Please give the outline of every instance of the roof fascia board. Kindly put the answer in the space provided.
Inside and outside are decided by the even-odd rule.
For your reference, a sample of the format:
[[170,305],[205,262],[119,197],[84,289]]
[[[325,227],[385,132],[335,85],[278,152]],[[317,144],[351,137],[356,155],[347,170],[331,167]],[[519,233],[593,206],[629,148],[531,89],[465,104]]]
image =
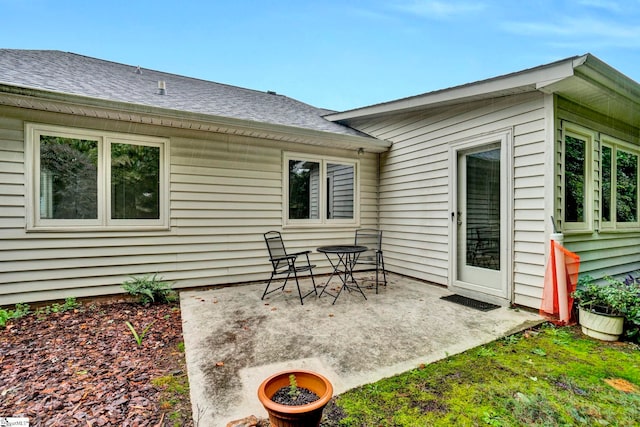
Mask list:
[[588,60],[581,66],[576,68],[576,75],[582,79],[590,83],[598,86],[611,93],[614,93],[635,103],[640,105],[640,84],[634,80],[628,77],[597,58],[593,56],[589,56]]
[[179,128],[252,136],[261,138],[300,143],[310,145],[328,145],[339,148],[356,149],[363,148],[365,152],[379,153],[387,151],[392,143],[373,138],[347,135],[282,125],[169,109],[87,97],[59,92],[49,91],[4,84],[0,83],[0,104],[70,114],[80,114],[86,116]]
[[588,55],[572,58],[543,66],[490,79],[403,99],[353,110],[326,115],[325,118],[332,121],[338,121],[397,112],[404,110],[417,109],[454,101],[461,102],[467,99],[487,94],[504,92],[519,88],[529,88],[533,91],[547,85],[564,79],[573,76],[575,63],[582,64]]
[[[584,61],[574,63],[574,78],[578,79],[584,83],[613,98],[617,97],[625,99],[637,105],[640,104],[640,85],[632,79],[616,70],[592,55],[587,55]],[[562,93],[565,87],[563,78],[559,80],[538,85],[538,89],[547,94],[557,93]]]

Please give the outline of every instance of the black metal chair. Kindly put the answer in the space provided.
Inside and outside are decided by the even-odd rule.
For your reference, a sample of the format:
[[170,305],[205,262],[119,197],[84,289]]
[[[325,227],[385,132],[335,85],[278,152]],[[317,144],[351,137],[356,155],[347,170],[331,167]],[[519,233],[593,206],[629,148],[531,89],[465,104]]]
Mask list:
[[499,238],[499,229],[485,228],[476,228],[476,237],[475,244],[472,249],[472,255],[471,264],[475,266],[498,270],[500,269]]
[[[284,290],[290,275],[294,275],[301,303],[303,305],[303,299],[315,292],[317,297],[317,291],[312,270],[315,266],[310,264],[309,255],[312,251],[307,251],[290,254],[287,254],[280,232],[275,231],[271,231],[264,234],[264,238],[266,243],[269,254],[269,259],[273,268],[270,278],[261,299],[267,295],[279,290]],[[302,295],[298,279],[298,273],[307,271],[310,273],[313,285],[313,289],[304,295]],[[275,276],[286,275],[283,285],[275,289],[269,290],[270,285]],[[296,261],[300,255],[305,255],[307,262],[296,265]]]
[[[386,272],[384,265],[384,261],[382,247],[382,231],[375,229],[358,229],[355,233],[355,245],[366,246],[368,250],[360,254],[356,263],[354,272],[376,271],[376,279],[375,283],[376,295],[378,292],[378,287],[380,282],[378,273],[382,272],[383,279],[381,283],[385,286],[387,285]],[[359,265],[365,265],[369,268],[358,268]]]

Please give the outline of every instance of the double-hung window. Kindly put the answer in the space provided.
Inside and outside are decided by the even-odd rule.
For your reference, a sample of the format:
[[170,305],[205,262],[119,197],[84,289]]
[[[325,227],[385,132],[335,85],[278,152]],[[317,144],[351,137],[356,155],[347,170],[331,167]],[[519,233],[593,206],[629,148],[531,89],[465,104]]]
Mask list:
[[160,229],[168,227],[168,139],[119,134],[36,124],[27,124],[27,163],[29,170],[28,191],[29,197],[28,230],[85,230],[153,228]]
[[356,225],[358,216],[358,162],[350,160],[317,157],[292,153],[284,153],[284,186],[286,193],[286,199],[283,218],[286,225],[339,224]]
[[603,229],[615,229],[636,228],[640,226],[638,214],[639,153],[629,145],[619,140],[603,135],[601,146],[601,220]]

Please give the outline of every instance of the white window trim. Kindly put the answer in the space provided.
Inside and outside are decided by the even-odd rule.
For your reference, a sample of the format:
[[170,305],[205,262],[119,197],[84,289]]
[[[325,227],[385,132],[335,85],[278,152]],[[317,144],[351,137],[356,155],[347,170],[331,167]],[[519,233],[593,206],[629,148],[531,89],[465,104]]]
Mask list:
[[[593,232],[594,192],[593,155],[595,136],[595,132],[575,124],[565,122],[563,125],[561,138],[562,144],[562,183],[561,187],[562,191],[562,227],[564,232]],[[567,222],[565,205],[566,195],[566,175],[565,171],[566,161],[566,136],[570,136],[585,141],[585,168],[584,191],[584,217],[582,222]]]
[[[345,158],[329,157],[292,152],[284,152],[282,164],[283,166],[282,182],[283,194],[283,228],[292,227],[315,227],[323,225],[332,226],[359,226],[360,222],[360,174],[359,170],[360,164],[359,160],[354,160]],[[320,193],[319,207],[320,211],[320,218],[316,219],[289,219],[289,160],[301,160],[319,163],[320,167],[319,189]],[[354,170],[354,194],[353,219],[326,219],[326,210],[327,190],[326,186],[327,178],[327,163],[352,166]]]
[[[636,206],[637,212],[638,220],[634,222],[617,222],[617,215],[617,154],[618,150],[624,151],[638,156],[639,162],[638,176],[640,180],[640,152],[631,144],[616,138],[603,134],[601,136],[601,146],[608,146],[612,151],[612,173],[611,198],[610,202],[613,209],[611,221],[606,221],[601,220],[601,227],[602,231],[609,231],[622,230],[627,231],[631,229],[640,229],[640,206]],[[600,162],[600,176],[602,176],[602,162]],[[600,183],[600,192],[602,198],[602,180]],[[640,205],[640,194],[638,194],[638,202]],[[600,158],[602,158],[602,149],[601,147]],[[636,188],[640,189],[640,185]]]
[[[26,223],[26,231],[117,231],[140,230],[165,230],[169,228],[169,139],[138,135],[133,135],[35,123],[27,123],[25,127],[26,145],[25,157],[26,163],[26,192],[27,196]],[[84,220],[68,219],[40,219],[40,152],[39,148],[40,138],[42,134],[73,138],[94,140],[98,141],[98,175],[97,179],[98,195],[98,210],[97,219]],[[111,178],[108,149],[111,143],[119,143],[160,147],[160,219],[110,219]]]

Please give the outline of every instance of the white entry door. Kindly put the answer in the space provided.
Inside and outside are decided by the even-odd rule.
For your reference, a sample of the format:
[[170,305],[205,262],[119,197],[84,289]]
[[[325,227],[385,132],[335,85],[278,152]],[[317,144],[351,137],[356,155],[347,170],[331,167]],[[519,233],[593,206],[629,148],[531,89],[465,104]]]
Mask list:
[[507,223],[506,219],[507,187],[505,154],[507,135],[493,139],[477,141],[460,145],[452,151],[455,156],[455,191],[452,216],[454,259],[452,268],[453,280],[450,286],[458,293],[484,301],[504,304],[508,302],[509,288],[506,274],[507,252]]

